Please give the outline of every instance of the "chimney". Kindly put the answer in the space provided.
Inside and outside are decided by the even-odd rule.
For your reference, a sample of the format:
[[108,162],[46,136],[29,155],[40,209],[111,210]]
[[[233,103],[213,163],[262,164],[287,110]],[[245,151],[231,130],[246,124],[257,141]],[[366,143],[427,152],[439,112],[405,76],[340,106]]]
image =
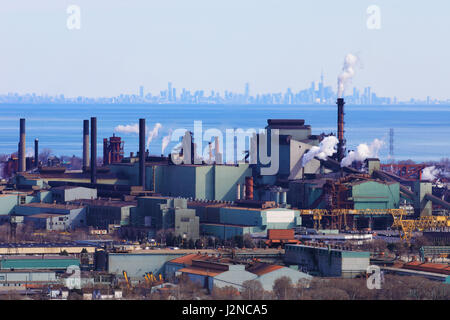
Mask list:
[[222,164],[222,154],[220,152],[219,139],[220,138],[216,136],[215,139],[215,160],[216,164]]
[[18,149],[19,157],[19,161],[18,172],[22,172],[26,171],[26,154],[25,150],[26,145],[25,140],[26,140],[25,129],[25,119],[21,118],[20,121],[20,134],[19,151]]
[[96,159],[97,161],[97,121],[96,117],[91,117],[91,162],[90,170],[91,172],[91,184],[96,184],[97,182],[96,172],[97,166]]
[[83,120],[83,168],[82,168],[84,173],[85,172],[89,166],[89,120]]
[[345,149],[344,128],[344,107],[345,103],[343,98],[338,98],[337,100],[338,112],[338,118],[337,122],[338,128],[338,139],[339,143],[338,144],[337,159],[340,163],[341,162],[345,155]]
[[208,145],[209,149],[209,162],[212,163],[213,154],[212,153],[212,144],[210,141]]
[[139,185],[143,187],[143,190],[145,190],[145,153],[146,155],[145,148],[145,129],[146,131],[145,119],[139,119]]
[[35,160],[34,167],[37,168],[38,168],[39,160],[38,161],[39,157],[38,159],[39,151],[39,141],[36,137],[35,142],[35,151],[34,149],[35,153],[34,160]]

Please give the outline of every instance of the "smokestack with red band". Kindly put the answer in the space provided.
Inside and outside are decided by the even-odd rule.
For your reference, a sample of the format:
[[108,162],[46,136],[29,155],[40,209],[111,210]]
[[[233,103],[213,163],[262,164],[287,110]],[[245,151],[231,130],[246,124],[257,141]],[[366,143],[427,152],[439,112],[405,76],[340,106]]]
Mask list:
[[338,98],[337,100],[338,112],[338,118],[337,122],[338,128],[338,141],[339,139],[337,154],[338,162],[339,160],[340,163],[345,156],[345,149],[344,128],[344,107],[345,103],[343,98]]
[[145,191],[145,153],[146,155],[145,148],[145,132],[146,128],[145,119],[139,119],[139,185],[142,186]]
[[89,120],[83,120],[83,168],[82,168],[84,173],[89,166]]
[[26,171],[26,157],[25,146],[26,148],[25,141],[26,137],[25,132],[25,119],[21,118],[20,121],[20,134],[19,151],[18,149],[19,157],[19,161],[18,172],[22,172]]
[[97,166],[96,159],[97,161],[97,120],[95,117],[91,117],[91,162],[90,170],[91,174],[91,184],[96,184],[97,182],[96,172]]

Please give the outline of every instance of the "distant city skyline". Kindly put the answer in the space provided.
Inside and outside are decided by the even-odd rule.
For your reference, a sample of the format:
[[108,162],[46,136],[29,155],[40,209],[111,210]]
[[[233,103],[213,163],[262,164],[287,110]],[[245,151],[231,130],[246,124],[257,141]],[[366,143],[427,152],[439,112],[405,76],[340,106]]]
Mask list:
[[[82,96],[68,97],[62,94],[54,96],[45,94],[41,95],[34,93],[20,94],[16,93],[0,94],[0,104],[120,104],[229,104],[258,105],[265,104],[269,105],[286,104],[334,104],[337,98],[337,94],[331,85],[325,85],[323,72],[319,81],[312,81],[309,88],[299,89],[288,88],[281,92],[252,93],[250,83],[246,82],[244,87],[241,91],[235,92],[228,90],[221,92],[214,90],[198,90],[192,91],[184,87],[179,89],[169,81],[166,88],[153,93],[145,90],[144,86],[140,85],[136,93],[128,94],[123,93],[117,96],[105,97],[86,97]],[[420,100],[412,98],[402,101],[395,97],[381,97],[369,86],[362,89],[354,87],[348,88],[344,96],[347,103],[358,105],[387,105],[410,104],[450,104],[450,98],[444,101],[435,99],[428,96],[426,100]]]
[[[11,92],[56,95],[63,94],[68,97],[112,97],[122,94],[135,95],[140,85],[153,94],[165,89],[169,80],[179,89],[183,87],[192,92],[199,91],[242,92],[246,82],[251,84],[251,93],[284,92],[288,87],[295,91],[309,87],[312,79],[320,81],[320,70],[324,70],[325,81],[336,91],[337,77],[341,71],[344,58],[349,52],[358,55],[362,60],[350,85],[363,89],[370,86],[380,97],[396,97],[402,101],[417,100],[426,101],[428,96],[441,101],[449,100],[448,79],[450,72],[450,43],[446,41],[450,23],[450,1],[438,1],[426,2],[415,0],[400,4],[387,0],[347,0],[344,5],[338,1],[258,0],[237,1],[181,0],[160,1],[150,0],[132,0],[124,2],[120,0],[78,0],[70,2],[55,0],[4,1],[0,9],[0,35],[4,46],[0,53],[0,94]],[[80,28],[68,29],[67,24],[69,4],[80,7]],[[380,28],[369,28],[367,10],[372,4],[380,8]]]

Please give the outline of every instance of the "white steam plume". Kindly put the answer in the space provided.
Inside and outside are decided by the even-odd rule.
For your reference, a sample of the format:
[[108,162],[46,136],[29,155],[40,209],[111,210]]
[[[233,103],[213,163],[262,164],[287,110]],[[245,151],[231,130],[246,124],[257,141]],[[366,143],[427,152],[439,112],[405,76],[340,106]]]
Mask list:
[[325,160],[328,156],[332,156],[333,154],[337,152],[337,151],[336,147],[339,141],[338,140],[335,136],[330,136],[326,137],[321,141],[319,146],[313,146],[308,152],[303,155],[302,160],[302,167],[303,167],[310,161],[314,158],[316,157],[320,159]]
[[435,167],[436,166],[430,166],[432,167],[427,167],[423,169],[421,177],[422,180],[433,181],[437,179],[437,175],[440,174],[440,170]]
[[34,157],[34,150],[30,148],[27,148],[26,153],[26,157]]
[[369,146],[365,143],[358,145],[356,151],[352,151],[345,157],[343,159],[341,163],[341,167],[349,166],[355,161],[363,161],[368,158],[374,158],[378,157],[379,150],[380,150],[384,143],[384,142],[376,138]]
[[347,54],[344,60],[344,63],[343,68],[341,73],[338,77],[338,98],[342,98],[346,86],[348,82],[352,79],[355,74],[355,68],[359,60],[358,57],[352,54]]
[[172,136],[172,129],[170,129],[168,135],[163,137],[162,142],[162,149],[161,153],[164,154],[164,152],[171,140]]
[[119,125],[114,128],[114,131],[120,133],[126,133],[124,134],[134,133],[138,134],[139,132],[139,125],[137,124],[134,124],[130,125]]
[[152,130],[150,131],[149,129],[148,135],[146,149],[149,149],[150,144],[152,140],[158,136],[158,133],[159,131],[162,127],[161,123],[156,123]]

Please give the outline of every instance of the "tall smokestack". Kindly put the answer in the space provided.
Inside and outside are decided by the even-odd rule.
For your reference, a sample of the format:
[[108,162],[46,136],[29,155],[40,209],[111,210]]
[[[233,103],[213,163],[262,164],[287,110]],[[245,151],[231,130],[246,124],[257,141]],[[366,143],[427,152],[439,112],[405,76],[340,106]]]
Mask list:
[[139,185],[143,187],[144,191],[145,189],[145,138],[146,128],[145,119],[139,119]]
[[338,146],[337,157],[339,162],[341,162],[345,155],[345,149],[344,128],[344,107],[345,103],[343,98],[338,98],[337,100],[338,112],[337,122],[338,130],[338,139],[339,141]]
[[39,140],[36,138],[34,142],[35,144],[35,154],[34,158],[35,162],[34,164],[35,168],[38,168],[39,160],[39,156],[38,158],[39,152]]
[[97,182],[96,172],[97,166],[96,159],[97,161],[97,121],[96,117],[91,117],[91,163],[90,167],[91,175],[91,184],[96,184]]
[[89,166],[89,120],[83,120],[83,166],[82,168],[84,173],[86,170]]
[[19,153],[19,161],[18,172],[22,172],[26,171],[26,154],[25,149],[26,145],[25,140],[26,140],[25,127],[25,119],[21,118],[20,121],[20,132]]

